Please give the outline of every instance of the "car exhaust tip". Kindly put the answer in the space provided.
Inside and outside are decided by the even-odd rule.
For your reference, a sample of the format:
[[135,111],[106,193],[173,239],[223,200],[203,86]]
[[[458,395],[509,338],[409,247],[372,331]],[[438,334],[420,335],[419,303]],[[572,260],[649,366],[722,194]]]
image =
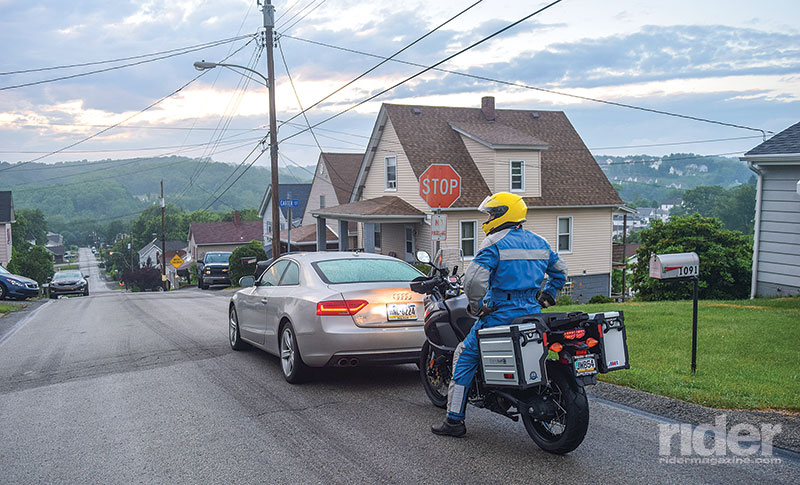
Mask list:
[[341,367],[345,367],[349,365],[349,361],[347,359],[343,358],[342,358],[338,360],[337,364]]
[[359,360],[357,358],[353,358],[352,360],[351,358],[349,364],[352,366],[358,366],[359,362]]

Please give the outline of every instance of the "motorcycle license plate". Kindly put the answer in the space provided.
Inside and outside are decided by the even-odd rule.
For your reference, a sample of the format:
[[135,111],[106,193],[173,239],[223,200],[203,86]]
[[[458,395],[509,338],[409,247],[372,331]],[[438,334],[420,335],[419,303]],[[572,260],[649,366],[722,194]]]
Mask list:
[[417,320],[416,304],[412,303],[392,303],[387,305],[387,316],[389,321]]
[[586,375],[591,375],[597,373],[596,366],[596,362],[594,356],[588,356],[590,357],[575,358],[574,362],[575,370],[577,376]]

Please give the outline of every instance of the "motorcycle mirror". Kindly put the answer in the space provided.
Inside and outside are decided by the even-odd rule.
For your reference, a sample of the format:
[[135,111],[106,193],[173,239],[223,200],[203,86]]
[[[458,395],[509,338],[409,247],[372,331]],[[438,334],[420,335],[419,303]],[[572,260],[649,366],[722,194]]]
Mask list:
[[452,274],[453,276],[457,275],[458,267],[458,265],[456,265],[453,267]]
[[416,252],[416,259],[421,263],[427,264],[431,264],[431,258],[428,252],[421,250]]

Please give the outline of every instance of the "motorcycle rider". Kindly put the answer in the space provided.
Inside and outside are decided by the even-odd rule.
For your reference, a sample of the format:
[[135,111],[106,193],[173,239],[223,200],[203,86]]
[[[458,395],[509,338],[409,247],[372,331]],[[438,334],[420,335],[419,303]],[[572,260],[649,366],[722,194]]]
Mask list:
[[[481,226],[487,236],[466,271],[464,281],[464,290],[469,302],[468,311],[479,318],[463,342],[458,345],[453,356],[453,372],[448,391],[447,415],[443,422],[430,428],[434,434],[459,437],[467,433],[464,421],[468,393],[479,364],[479,353],[477,335],[478,329],[508,324],[516,317],[540,312],[542,307],[547,307],[555,303],[555,294],[566,284],[567,266],[551,248],[545,239],[535,233],[522,229],[522,223],[526,220],[527,210],[526,204],[520,196],[505,191],[488,196],[477,209],[488,214],[490,218]],[[537,301],[537,295],[546,273],[549,278]]]

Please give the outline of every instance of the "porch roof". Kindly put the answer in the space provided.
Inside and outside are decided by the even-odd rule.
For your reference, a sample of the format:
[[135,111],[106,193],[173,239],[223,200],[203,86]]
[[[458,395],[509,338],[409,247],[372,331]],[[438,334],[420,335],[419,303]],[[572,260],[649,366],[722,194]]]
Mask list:
[[383,196],[331,207],[323,208],[311,212],[312,216],[338,220],[361,222],[396,223],[403,223],[423,221],[427,215],[397,196]]

